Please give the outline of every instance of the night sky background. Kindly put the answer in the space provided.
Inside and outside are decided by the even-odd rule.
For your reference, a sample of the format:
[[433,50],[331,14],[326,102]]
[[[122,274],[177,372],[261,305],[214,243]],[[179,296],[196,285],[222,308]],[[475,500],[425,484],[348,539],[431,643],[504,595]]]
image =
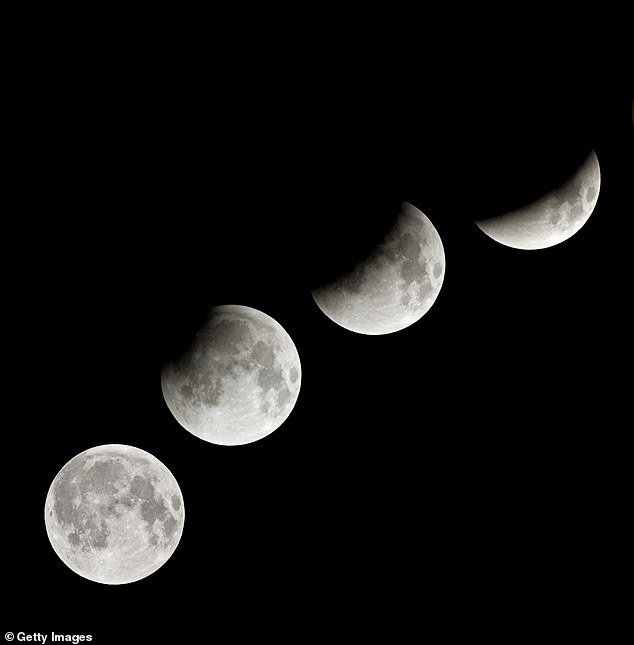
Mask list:
[[[615,521],[609,491],[619,490],[626,429],[632,423],[623,411],[631,389],[633,154],[632,22],[621,2],[608,10],[555,11],[538,5],[350,12],[320,8],[245,10],[242,15],[119,17],[108,30],[101,21],[52,33],[44,16],[28,27],[14,58],[9,129],[18,141],[6,183],[18,196],[5,203],[4,268],[10,388],[5,392],[5,483],[8,499],[4,631],[92,633],[94,642],[153,642],[163,632],[220,639],[220,629],[230,628],[234,641],[253,629],[261,636],[357,636],[367,629],[399,643],[399,630],[424,635],[431,615],[452,633],[473,610],[472,625],[496,623],[498,614],[549,613],[567,588],[583,589],[603,569],[590,558]],[[66,461],[89,447],[110,443],[132,444],[155,455],[173,472],[183,492],[186,518],[182,539],[172,558],[154,574],[133,584],[113,588],[82,579],[65,566],[48,543],[43,518],[45,494]],[[230,448],[206,443],[179,427],[162,399],[160,367],[191,335],[207,307],[223,304],[251,305],[275,318],[293,338],[302,362],[302,388],[293,413],[273,435],[253,444]],[[334,324],[315,306],[309,290],[351,266],[379,241],[404,199],[424,211],[441,234],[447,262],[443,287],[431,310],[409,329],[383,336],[358,335]],[[522,206],[563,182],[594,147],[603,181],[597,207],[584,227],[566,242],[542,251],[521,251],[502,246],[481,233],[472,220]]]

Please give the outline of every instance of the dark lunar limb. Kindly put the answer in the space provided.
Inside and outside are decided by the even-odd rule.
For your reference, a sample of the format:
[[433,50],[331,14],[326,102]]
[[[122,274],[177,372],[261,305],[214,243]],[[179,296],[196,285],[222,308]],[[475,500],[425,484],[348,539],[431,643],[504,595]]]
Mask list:
[[341,279],[347,292],[356,293],[360,292],[365,284],[367,279],[365,268],[362,265],[354,268]]

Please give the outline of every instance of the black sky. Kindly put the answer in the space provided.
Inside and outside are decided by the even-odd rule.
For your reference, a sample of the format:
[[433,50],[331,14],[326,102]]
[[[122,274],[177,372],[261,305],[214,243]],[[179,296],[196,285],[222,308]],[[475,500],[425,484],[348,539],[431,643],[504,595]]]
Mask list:
[[[55,39],[44,53],[24,57],[27,70],[13,99],[20,114],[15,130],[22,142],[14,166],[21,194],[7,218],[5,250],[17,252],[6,266],[10,355],[17,358],[8,399],[5,460],[13,489],[8,571],[11,609],[4,630],[88,632],[108,642],[133,642],[183,622],[200,635],[227,621],[240,633],[250,621],[265,634],[288,629],[288,613],[302,618],[301,634],[325,633],[338,615],[351,630],[375,611],[414,625],[424,597],[448,614],[458,587],[472,593],[487,581],[500,590],[540,576],[572,576],[586,521],[602,514],[597,489],[610,481],[610,466],[621,445],[622,410],[631,358],[633,163],[631,22],[618,9],[609,13],[529,8],[486,9],[348,14],[307,8],[290,19],[269,14],[235,22],[216,17],[194,33],[190,20],[159,28],[152,22],[116,38]],[[62,465],[82,450],[104,443],[127,443],[151,452],[172,470],[183,491],[187,516],[182,540],[172,559],[157,573],[133,585],[113,589],[85,581],[67,569],[51,549],[44,530],[43,508],[48,486]],[[232,449],[205,443],[180,428],[163,402],[159,381],[161,364],[186,338],[207,306],[244,303],[272,315],[293,337],[302,361],[303,381],[298,404],[285,424],[261,442]],[[436,303],[420,322],[396,334],[372,338],[345,331],[326,318],[312,302],[309,288],[353,263],[375,244],[403,199],[423,210],[441,234],[447,259],[445,281]],[[561,245],[532,253],[503,247],[479,232],[473,219],[523,205],[563,181],[593,147],[601,163],[602,185],[597,208],[580,232]],[[118,633],[121,615],[130,619],[130,640]]]

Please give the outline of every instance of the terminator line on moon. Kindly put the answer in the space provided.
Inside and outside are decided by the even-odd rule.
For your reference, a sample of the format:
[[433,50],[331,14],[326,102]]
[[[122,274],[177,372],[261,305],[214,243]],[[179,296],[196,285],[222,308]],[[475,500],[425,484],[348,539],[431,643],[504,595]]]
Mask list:
[[566,182],[531,204],[502,215],[476,221],[477,226],[490,237],[501,244],[517,249],[528,250],[543,249],[563,242],[580,230],[592,213],[598,200],[601,180],[599,163],[595,152],[591,151],[584,162]]
[[190,346],[180,357],[164,366],[161,376],[162,391],[168,407],[178,422],[191,433],[208,442],[223,445],[238,445],[250,443],[269,435],[283,423],[292,411],[299,394],[301,379],[301,368],[299,356],[292,339],[279,323],[263,312],[246,306],[226,305],[212,308]]
[[45,505],[45,523],[49,539],[56,553],[69,568],[81,576],[96,582],[116,585],[137,581],[153,573],[167,561],[176,548],[182,534],[184,519],[184,506],[181,491],[171,472],[155,457],[140,449],[125,445],[112,444],[94,447],[77,455],[62,468],[50,486]]
[[371,335],[387,334],[404,329],[419,320],[431,307],[437,298],[443,282],[445,270],[445,256],[440,236],[431,222],[419,209],[408,203],[403,203],[394,224],[382,242],[369,255],[350,271],[330,283],[313,290],[312,295],[317,305],[331,320],[350,331]]

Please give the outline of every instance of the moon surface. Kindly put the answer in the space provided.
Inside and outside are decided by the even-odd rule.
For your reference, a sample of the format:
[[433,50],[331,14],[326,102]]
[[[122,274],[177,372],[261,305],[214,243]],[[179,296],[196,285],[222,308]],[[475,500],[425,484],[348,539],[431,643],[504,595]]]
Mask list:
[[299,395],[301,379],[301,367],[298,353],[292,339],[279,323],[263,312],[246,306],[226,305],[212,308],[188,349],[176,360],[164,366],[161,376],[162,391],[168,407],[178,422],[191,433],[208,442],[223,445],[239,445],[254,442],[270,434],[284,422],[291,412]]
[[137,581],[153,573],[167,561],[176,548],[182,534],[184,519],[184,506],[181,491],[171,472],[153,455],[132,446],[112,444],[94,447],[75,456],[61,469],[51,484],[45,503],[45,520],[48,537],[56,553],[71,570],[83,577],[96,582],[115,585]]
[[583,163],[571,177],[563,184],[536,201],[526,206],[502,215],[476,221],[477,226],[490,237],[501,244],[518,249],[530,250],[547,248],[565,241],[581,229],[593,212],[599,196],[601,178],[599,162],[595,152],[591,151]]
[[386,334],[402,330],[419,320],[431,307],[437,298],[443,282],[445,270],[445,256],[440,236],[431,222],[419,209],[406,202],[402,205],[394,225],[379,245],[363,260],[351,270],[330,283],[313,290],[312,295],[319,308],[333,321],[348,330],[363,334],[374,335]]

